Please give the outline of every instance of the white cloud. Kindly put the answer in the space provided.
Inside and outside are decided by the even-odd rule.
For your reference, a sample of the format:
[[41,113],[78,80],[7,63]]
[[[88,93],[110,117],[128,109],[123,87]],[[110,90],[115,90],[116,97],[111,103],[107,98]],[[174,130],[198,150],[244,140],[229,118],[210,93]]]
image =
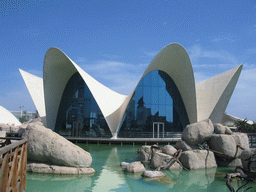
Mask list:
[[219,36],[221,37],[216,37],[211,40],[211,41],[215,43],[227,41],[230,42],[234,42],[234,39],[230,38],[231,37]]
[[[198,64],[199,64],[199,59],[202,58],[216,59],[220,61],[221,63],[225,62],[227,64],[239,64],[239,62],[237,58],[233,55],[227,51],[223,50],[212,51],[203,49],[200,45],[195,45],[188,49],[188,51],[191,61],[193,65],[194,66]],[[218,64],[220,66],[224,64]]]
[[79,57],[75,60],[73,61],[76,63],[81,63],[82,61],[82,63],[87,61],[87,59],[83,57]]
[[154,51],[150,52],[145,52],[145,55],[151,57],[155,57],[158,52]]
[[112,54],[104,54],[102,55],[108,59],[117,59],[122,58],[118,55]]
[[195,83],[197,83],[205,80],[210,78],[212,77],[208,76],[201,72],[194,72]]

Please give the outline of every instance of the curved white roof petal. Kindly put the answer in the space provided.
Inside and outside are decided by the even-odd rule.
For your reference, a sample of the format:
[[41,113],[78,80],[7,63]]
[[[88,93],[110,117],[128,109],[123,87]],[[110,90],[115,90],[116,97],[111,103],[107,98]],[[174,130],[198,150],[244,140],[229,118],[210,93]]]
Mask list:
[[[196,94],[194,76],[192,66],[188,55],[185,49],[180,45],[176,43],[172,43],[163,48],[155,57],[151,62],[142,76],[138,84],[146,75],[152,71],[156,70],[160,70],[165,72],[172,78],[176,85],[180,93],[184,103],[188,116],[190,123],[198,122],[197,121]],[[132,93],[126,97],[125,101],[119,109],[112,114],[107,117],[107,119],[111,119],[112,124],[111,131],[114,138],[116,137],[120,127],[126,109],[137,87],[137,85]]]
[[247,123],[251,125],[255,123],[254,122],[250,120],[245,119],[242,119],[225,113],[224,114],[222,118],[221,123],[225,125],[234,125],[236,121],[241,120],[243,121],[246,120]]
[[46,116],[45,107],[44,93],[43,84],[43,79],[20,69],[19,69],[27,88],[39,114],[40,117],[42,117]]
[[[69,80],[74,73],[78,72],[84,80],[90,90],[100,109],[102,113],[105,118],[110,114],[117,110],[122,104],[126,97],[126,96],[118,93],[101,84],[84,71],[67,56],[60,50],[56,48],[50,48],[47,52],[45,56],[44,63],[44,87],[45,101],[47,117],[47,127],[54,129],[58,111],[58,110],[62,95],[67,84]],[[111,123],[106,119],[109,126],[109,128]]]
[[198,121],[200,121],[209,118],[211,119],[213,123],[217,123],[221,122],[221,120],[225,111],[231,96],[233,92],[237,82],[242,69],[242,65],[239,66],[207,80],[200,82],[196,84],[197,98]]
[[18,126],[21,125],[20,121],[9,111],[3,107],[1,105],[0,108],[0,124],[5,124]]
[[194,75],[192,65],[189,57],[185,49],[180,45],[176,43],[173,43],[168,45],[159,52],[152,61],[144,73],[142,78],[150,72],[154,70],[159,70],[163,71],[169,75],[172,79],[176,85],[179,91],[185,106],[190,123],[197,122],[197,116],[196,97],[196,93]]

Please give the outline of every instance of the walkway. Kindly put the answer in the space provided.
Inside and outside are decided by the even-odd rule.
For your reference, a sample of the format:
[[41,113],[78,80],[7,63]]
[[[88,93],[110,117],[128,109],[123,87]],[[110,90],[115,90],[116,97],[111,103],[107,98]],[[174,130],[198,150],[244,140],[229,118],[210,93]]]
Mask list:
[[141,145],[162,144],[174,144],[182,137],[180,136],[173,138],[119,138],[115,139],[105,138],[90,138],[82,137],[84,138],[78,137],[65,137],[65,138],[74,143],[84,143],[89,144],[87,143],[102,144],[109,144],[109,145],[113,144],[117,144],[121,145],[125,144],[136,145]]

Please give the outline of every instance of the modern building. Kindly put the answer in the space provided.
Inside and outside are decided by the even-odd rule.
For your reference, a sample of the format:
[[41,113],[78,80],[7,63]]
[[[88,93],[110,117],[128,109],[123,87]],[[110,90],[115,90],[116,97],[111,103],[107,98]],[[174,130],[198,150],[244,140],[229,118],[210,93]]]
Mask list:
[[50,48],[45,55],[43,71],[43,78],[40,78],[21,70],[20,71],[39,114],[46,126],[64,135],[87,137],[109,137],[113,138],[122,137],[167,137],[176,132],[182,132],[187,124],[194,123],[209,118],[215,123],[220,123],[225,115],[225,111],[238,79],[242,68],[242,65],[202,82],[195,84],[193,69],[188,55],[185,49],[179,44],[174,43],[168,45],[160,51],[150,63],[137,85],[130,95],[123,95],[116,92],[101,84],[83,70],[59,49],[55,48]]

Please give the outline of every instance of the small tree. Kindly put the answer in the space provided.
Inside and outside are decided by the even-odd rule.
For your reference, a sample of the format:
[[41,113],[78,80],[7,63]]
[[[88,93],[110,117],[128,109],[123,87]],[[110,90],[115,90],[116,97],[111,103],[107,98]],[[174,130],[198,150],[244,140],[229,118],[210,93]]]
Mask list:
[[25,111],[27,110],[23,111],[22,115],[23,113],[22,117],[19,118],[19,121],[22,123],[29,121],[29,118],[27,114],[27,111]]
[[238,129],[238,131],[246,133],[250,133],[255,132],[255,126],[251,125],[247,123],[247,119],[243,119],[245,120],[239,120],[235,122],[235,125]]

